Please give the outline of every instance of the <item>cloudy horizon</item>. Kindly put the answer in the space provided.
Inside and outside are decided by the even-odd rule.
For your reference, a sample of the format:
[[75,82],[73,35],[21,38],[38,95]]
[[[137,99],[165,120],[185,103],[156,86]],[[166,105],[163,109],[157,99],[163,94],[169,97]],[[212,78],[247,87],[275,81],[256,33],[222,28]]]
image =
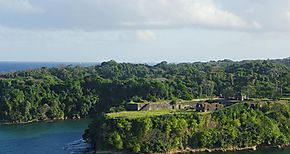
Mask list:
[[290,1],[284,0],[277,2],[270,0],[163,0],[75,0],[71,1],[59,0],[49,0],[45,1],[33,0],[0,0],[0,61],[82,61],[99,62],[113,59],[122,62],[159,62],[165,60],[171,62],[181,62],[204,61],[227,59],[237,60],[252,59],[266,59],[285,58],[290,56],[289,46],[290,34]]

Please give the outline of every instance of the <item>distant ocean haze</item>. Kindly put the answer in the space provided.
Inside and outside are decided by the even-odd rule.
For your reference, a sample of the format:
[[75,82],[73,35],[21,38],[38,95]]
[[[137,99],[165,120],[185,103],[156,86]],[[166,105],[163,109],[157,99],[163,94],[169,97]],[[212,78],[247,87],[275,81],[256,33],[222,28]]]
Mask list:
[[53,67],[66,66],[70,65],[77,66],[77,65],[82,66],[91,66],[100,64],[96,62],[95,63],[93,62],[6,62],[2,61],[1,63],[0,61],[0,72],[8,72],[21,71],[31,69],[35,69],[43,67],[47,67],[49,68]]

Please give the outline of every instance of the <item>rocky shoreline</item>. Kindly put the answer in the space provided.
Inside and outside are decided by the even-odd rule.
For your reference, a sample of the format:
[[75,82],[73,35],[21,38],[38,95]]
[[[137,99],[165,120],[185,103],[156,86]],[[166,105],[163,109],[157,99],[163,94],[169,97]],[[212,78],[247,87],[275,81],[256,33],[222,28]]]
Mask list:
[[20,122],[18,121],[0,121],[0,125],[5,125],[20,124],[24,124],[36,122],[42,122],[49,121],[51,120],[46,120],[42,121],[38,120],[31,120],[29,121]]

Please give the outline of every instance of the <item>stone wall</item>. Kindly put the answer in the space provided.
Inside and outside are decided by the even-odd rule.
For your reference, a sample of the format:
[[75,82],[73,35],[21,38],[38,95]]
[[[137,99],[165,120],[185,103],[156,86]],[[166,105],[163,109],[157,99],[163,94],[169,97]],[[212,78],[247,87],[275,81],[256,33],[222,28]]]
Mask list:
[[134,103],[130,104],[127,104],[126,106],[126,110],[131,111],[138,111],[144,107],[145,107],[146,104],[144,103],[139,103],[133,104]]
[[154,104],[156,103],[152,103],[148,105],[150,107],[146,109],[149,110],[157,110],[170,109],[174,109],[171,107],[173,106],[168,103],[162,103]]
[[196,108],[196,104],[199,102],[177,102],[176,105],[176,109],[195,109]]
[[131,104],[127,104],[126,109],[129,111],[141,111],[158,110],[171,109],[175,110],[184,109],[195,109],[196,105],[199,102],[178,102],[175,104],[171,105],[170,103],[166,102],[162,103],[141,103]]
[[208,103],[205,102],[201,103],[197,103],[196,106],[196,111],[199,112],[205,112],[219,110],[223,108],[224,108],[224,104],[216,103]]

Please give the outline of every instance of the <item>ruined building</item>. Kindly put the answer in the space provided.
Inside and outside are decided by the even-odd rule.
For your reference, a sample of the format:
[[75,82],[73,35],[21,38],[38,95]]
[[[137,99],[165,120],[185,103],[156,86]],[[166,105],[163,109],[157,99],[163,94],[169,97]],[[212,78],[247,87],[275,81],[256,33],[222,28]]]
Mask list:
[[126,109],[129,111],[144,111],[157,110],[170,109],[174,110],[185,109],[195,109],[197,102],[178,102],[174,104],[171,104],[167,102],[157,103],[151,102],[153,103],[131,103],[127,104]]
[[203,102],[201,103],[197,103],[196,106],[196,111],[199,112],[205,112],[218,110],[224,108],[224,104],[216,103],[209,103]]

